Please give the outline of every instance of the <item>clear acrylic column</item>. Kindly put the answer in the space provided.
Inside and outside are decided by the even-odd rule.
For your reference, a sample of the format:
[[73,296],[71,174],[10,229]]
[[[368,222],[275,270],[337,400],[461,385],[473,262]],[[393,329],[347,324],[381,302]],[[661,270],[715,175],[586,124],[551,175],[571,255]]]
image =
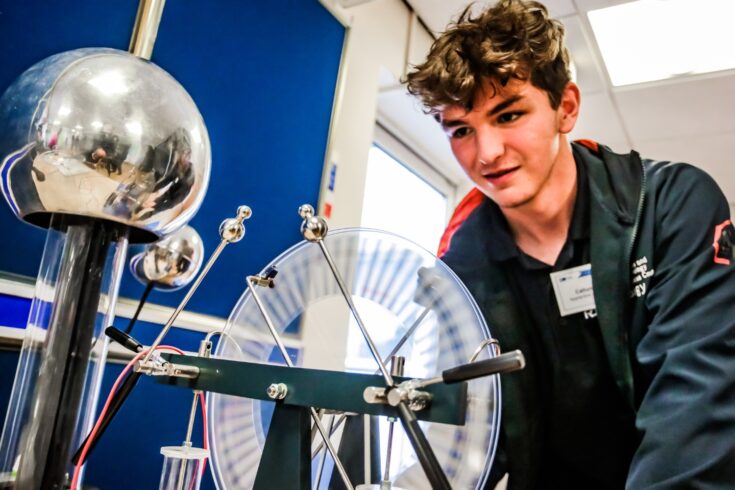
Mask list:
[[208,451],[203,449],[185,446],[167,446],[161,448],[161,453],[164,457],[164,461],[159,488],[159,490],[199,490],[201,481],[203,465],[208,455]]
[[54,214],[48,232],[8,410],[0,443],[0,481],[11,482],[14,488],[61,488],[71,470],[70,456],[92,427],[108,345],[103,329],[112,321],[127,248],[127,228],[109,221]]

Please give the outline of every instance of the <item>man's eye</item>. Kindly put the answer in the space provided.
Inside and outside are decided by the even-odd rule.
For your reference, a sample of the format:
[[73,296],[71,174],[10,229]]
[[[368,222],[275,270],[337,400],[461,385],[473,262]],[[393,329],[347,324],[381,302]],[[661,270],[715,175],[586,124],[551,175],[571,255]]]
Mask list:
[[498,116],[498,122],[503,123],[508,123],[514,121],[519,118],[522,114],[521,112],[507,112],[509,113],[504,113]]
[[462,138],[468,134],[469,134],[469,128],[467,127],[459,127],[451,131],[450,136],[452,138]]

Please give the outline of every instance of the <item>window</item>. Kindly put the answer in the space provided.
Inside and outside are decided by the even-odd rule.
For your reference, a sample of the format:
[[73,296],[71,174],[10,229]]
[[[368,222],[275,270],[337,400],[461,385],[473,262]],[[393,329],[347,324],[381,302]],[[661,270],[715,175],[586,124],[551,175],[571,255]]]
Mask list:
[[[454,187],[427,164],[398,142],[384,130],[378,130],[379,140],[371,149],[369,154],[361,223],[362,227],[381,229],[395,233],[415,242],[431,252],[436,254],[437,247],[448,218],[449,207],[454,197]],[[408,165],[397,159],[408,160]]]

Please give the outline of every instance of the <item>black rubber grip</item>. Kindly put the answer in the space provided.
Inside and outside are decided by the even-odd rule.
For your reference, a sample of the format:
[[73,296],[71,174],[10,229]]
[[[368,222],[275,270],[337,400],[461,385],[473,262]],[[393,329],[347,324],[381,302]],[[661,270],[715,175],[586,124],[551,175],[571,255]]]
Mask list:
[[113,326],[106,327],[105,334],[113,340],[120,344],[124,347],[133,352],[137,353],[143,350],[143,346],[136,340],[126,333],[120,330]]
[[489,375],[509,372],[525,368],[525,358],[520,350],[514,350],[489,359],[462,365],[446,370],[442,372],[442,377],[445,383],[450,384],[469,380]]

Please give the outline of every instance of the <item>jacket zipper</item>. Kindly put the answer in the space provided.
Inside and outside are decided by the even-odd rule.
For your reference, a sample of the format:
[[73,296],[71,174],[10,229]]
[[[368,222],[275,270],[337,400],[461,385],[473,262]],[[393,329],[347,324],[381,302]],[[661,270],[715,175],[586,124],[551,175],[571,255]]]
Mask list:
[[[645,169],[643,162],[639,156],[639,164],[641,168],[642,176],[640,193],[633,230],[627,253],[628,265],[630,271],[630,264],[633,257],[633,252],[636,242],[645,199],[647,179]],[[629,348],[629,333],[627,329],[623,329],[622,335],[625,348]],[[625,293],[630,294],[630,281],[628,281],[628,288]],[[635,397],[635,393],[633,393],[633,397]]]
[[642,161],[639,157],[639,165],[640,165],[642,174],[641,187],[633,231],[628,249],[628,261],[632,258],[633,251],[637,237],[640,221],[645,200],[646,186],[647,180],[644,166]]

